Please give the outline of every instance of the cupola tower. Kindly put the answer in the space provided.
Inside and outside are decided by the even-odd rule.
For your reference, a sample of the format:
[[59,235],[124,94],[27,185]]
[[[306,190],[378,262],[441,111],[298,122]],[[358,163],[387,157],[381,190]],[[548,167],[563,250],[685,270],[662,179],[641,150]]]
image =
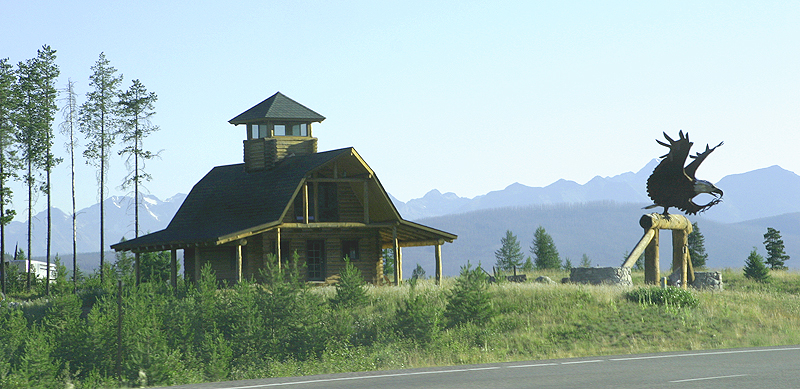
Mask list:
[[284,159],[292,156],[312,154],[317,152],[317,138],[312,137],[312,123],[323,121],[326,118],[278,92],[272,96],[230,120],[229,124],[238,125],[242,124],[246,126],[246,138],[243,143],[245,169],[249,172],[270,169],[277,163]]

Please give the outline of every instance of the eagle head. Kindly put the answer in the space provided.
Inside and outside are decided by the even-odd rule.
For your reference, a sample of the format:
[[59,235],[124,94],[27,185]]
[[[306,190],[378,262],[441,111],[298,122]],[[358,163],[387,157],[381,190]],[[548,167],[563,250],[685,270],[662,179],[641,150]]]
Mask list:
[[715,186],[711,182],[704,180],[696,180],[694,183],[694,189],[695,195],[698,195],[704,193],[712,194],[716,197],[723,197],[723,191]]

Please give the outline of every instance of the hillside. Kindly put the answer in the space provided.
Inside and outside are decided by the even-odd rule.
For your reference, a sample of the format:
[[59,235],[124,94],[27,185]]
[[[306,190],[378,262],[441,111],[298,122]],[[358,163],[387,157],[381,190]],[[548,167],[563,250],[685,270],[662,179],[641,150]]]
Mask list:
[[[535,229],[541,225],[552,236],[562,258],[569,258],[574,266],[579,263],[583,254],[588,255],[594,266],[618,266],[622,263],[624,254],[632,249],[644,233],[638,223],[639,219],[646,211],[642,210],[640,204],[622,204],[610,202],[596,202],[584,204],[566,204],[500,208],[421,219],[420,223],[460,235],[455,243],[443,245],[443,271],[445,275],[456,275],[462,265],[468,261],[473,264],[481,263],[487,269],[495,264],[494,251],[500,248],[500,240],[509,229],[518,237],[524,251],[529,256]],[[786,264],[791,268],[800,268],[800,212],[730,224],[721,223],[701,217],[689,217],[691,221],[696,222],[705,238],[705,246],[709,256],[707,266],[715,268],[742,267],[746,258],[753,247],[757,247],[760,253],[765,254],[762,242],[767,226],[780,230],[790,259]],[[431,248],[408,248],[403,251],[404,273],[409,275],[417,263],[421,264],[428,274],[433,274],[434,254]],[[671,258],[671,246],[661,244],[661,258]],[[666,270],[670,262],[661,260],[662,270]]]

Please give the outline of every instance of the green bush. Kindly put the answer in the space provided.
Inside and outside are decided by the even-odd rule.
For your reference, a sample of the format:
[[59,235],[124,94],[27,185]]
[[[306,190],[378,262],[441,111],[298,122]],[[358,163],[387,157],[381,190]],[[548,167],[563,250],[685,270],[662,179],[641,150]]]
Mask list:
[[332,306],[339,308],[349,308],[363,306],[368,303],[368,297],[364,288],[364,280],[359,270],[350,262],[349,258],[345,257],[345,268],[340,275],[340,279],[336,284],[336,296],[330,300]]
[[415,287],[410,287],[409,294],[398,311],[395,326],[395,331],[403,337],[407,338],[422,344],[426,344],[432,341],[442,329],[442,311],[440,307],[435,304],[431,303],[431,297],[418,292]]
[[488,289],[487,277],[483,270],[479,267],[472,269],[468,261],[466,265],[461,267],[461,271],[459,276],[456,280],[456,284],[448,297],[447,303],[444,314],[449,327],[453,327],[470,322],[481,325],[489,322],[494,315],[494,310]]
[[699,300],[690,290],[673,287],[662,288],[658,287],[648,287],[644,288],[638,288],[626,293],[626,298],[630,301],[637,302],[641,304],[666,305],[681,307],[695,307],[699,304]]

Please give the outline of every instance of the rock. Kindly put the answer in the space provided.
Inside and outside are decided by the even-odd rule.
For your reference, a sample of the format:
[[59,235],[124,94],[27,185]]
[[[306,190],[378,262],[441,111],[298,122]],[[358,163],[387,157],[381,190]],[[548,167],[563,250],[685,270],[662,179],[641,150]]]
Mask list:
[[622,267],[598,267],[596,268],[582,267],[570,269],[570,282],[596,285],[603,284],[626,286],[632,286],[630,268]]
[[537,283],[552,284],[556,284],[555,283],[553,280],[546,276],[540,276],[533,280]]

